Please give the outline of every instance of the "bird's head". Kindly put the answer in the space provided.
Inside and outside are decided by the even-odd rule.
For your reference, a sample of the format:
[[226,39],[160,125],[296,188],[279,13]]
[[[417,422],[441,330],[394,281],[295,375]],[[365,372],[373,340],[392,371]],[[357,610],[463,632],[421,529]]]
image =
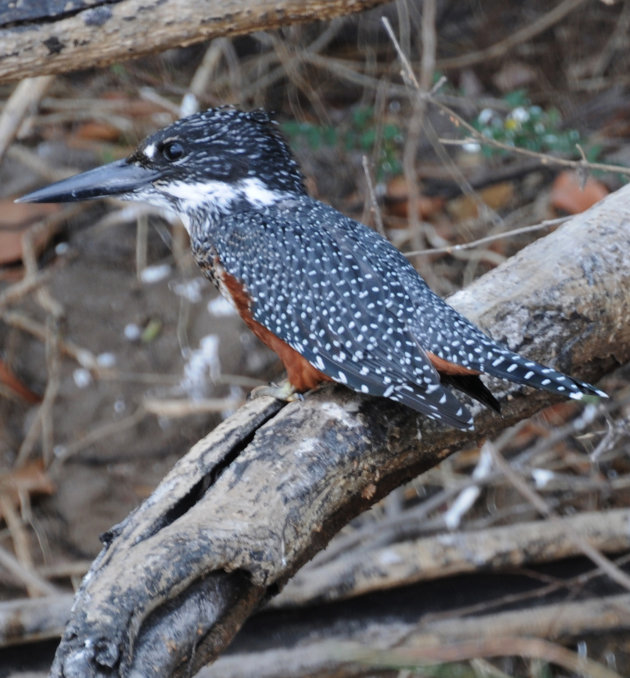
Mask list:
[[246,113],[230,106],[208,110],[182,119],[146,138],[130,156],[58,182],[19,198],[18,202],[70,202],[111,196],[145,202],[170,209],[184,216],[190,216],[199,210],[222,212],[249,203],[253,206],[261,206],[292,195],[304,193],[303,177],[289,148],[266,113],[259,110]]

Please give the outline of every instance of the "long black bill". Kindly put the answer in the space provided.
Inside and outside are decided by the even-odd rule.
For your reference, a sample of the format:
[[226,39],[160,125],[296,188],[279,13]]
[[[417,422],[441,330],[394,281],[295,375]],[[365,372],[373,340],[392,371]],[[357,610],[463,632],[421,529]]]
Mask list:
[[122,159],[57,182],[19,198],[14,202],[47,203],[71,202],[119,195],[132,192],[141,188],[160,177],[160,172],[143,167],[127,160]]

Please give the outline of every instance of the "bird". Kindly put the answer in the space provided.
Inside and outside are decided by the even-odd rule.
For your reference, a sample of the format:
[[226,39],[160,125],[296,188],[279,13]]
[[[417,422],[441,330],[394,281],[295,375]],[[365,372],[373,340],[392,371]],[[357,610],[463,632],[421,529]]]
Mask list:
[[179,215],[189,235],[193,255],[202,271],[234,306],[250,330],[282,359],[288,379],[270,393],[287,401],[326,382],[341,384],[361,394],[390,399],[443,424],[463,430],[475,430],[471,410],[451,390],[460,391],[499,412],[499,403],[479,377],[484,374],[580,400],[608,397],[602,390],[515,353],[489,336],[433,292],[403,254],[378,232],[308,195],[303,174],[276,122],[262,109],[247,111],[224,105],[185,117],[145,138],[128,157],[60,181],[19,198],[19,202],[69,202],[113,196],[126,200],[145,202]]

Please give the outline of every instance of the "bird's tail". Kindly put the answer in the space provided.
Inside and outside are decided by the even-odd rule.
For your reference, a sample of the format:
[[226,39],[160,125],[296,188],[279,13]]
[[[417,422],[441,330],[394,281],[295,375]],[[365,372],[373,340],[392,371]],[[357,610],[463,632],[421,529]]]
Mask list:
[[590,397],[607,398],[607,394],[589,383],[578,380],[552,368],[543,365],[512,352],[507,349],[499,348],[495,346],[493,351],[494,355],[482,368],[485,373],[497,377],[516,383],[533,387],[562,395],[577,400],[583,400]]

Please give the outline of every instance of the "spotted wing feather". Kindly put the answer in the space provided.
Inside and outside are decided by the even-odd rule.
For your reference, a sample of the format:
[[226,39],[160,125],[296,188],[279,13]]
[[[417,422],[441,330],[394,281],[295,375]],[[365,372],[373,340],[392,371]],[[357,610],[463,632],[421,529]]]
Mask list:
[[392,300],[402,296],[402,290],[395,276],[391,276],[392,285],[375,266],[378,262],[378,252],[364,252],[364,245],[353,231],[359,224],[314,201],[305,204],[299,203],[239,215],[224,247],[218,244],[220,258],[227,271],[243,282],[252,299],[253,318],[286,342],[329,377],[358,391],[399,401],[431,417],[461,428],[469,428],[472,423],[471,415],[452,393],[441,384],[440,377],[410,331],[405,315],[411,307]]
[[[253,318],[279,337],[329,377],[360,392],[389,397],[432,417],[462,428],[470,426],[470,414],[444,385],[427,356],[427,351],[454,365],[577,398],[589,394],[604,395],[600,390],[514,353],[497,343],[435,295],[398,250],[369,228],[304,195],[257,210],[247,210],[225,218],[231,222],[215,240],[224,267],[244,284],[252,299]],[[481,386],[486,403],[495,406],[497,401],[487,399],[488,390]]]

